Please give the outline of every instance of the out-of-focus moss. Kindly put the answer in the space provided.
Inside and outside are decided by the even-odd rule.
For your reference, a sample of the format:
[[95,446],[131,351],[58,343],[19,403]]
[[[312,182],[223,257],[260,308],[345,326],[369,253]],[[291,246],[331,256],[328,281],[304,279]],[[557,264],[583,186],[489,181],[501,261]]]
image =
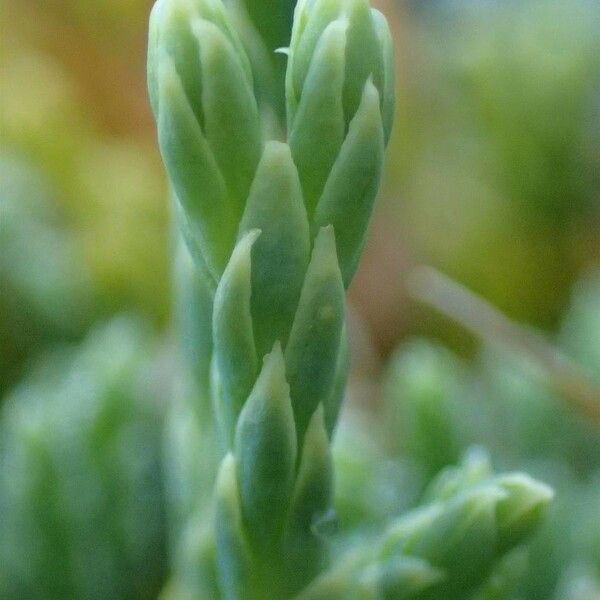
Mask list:
[[[577,412],[548,386],[527,358],[517,352],[484,351],[481,358],[468,368],[449,352],[425,342],[408,344],[397,354],[390,366],[384,414],[385,428],[393,427],[401,443],[396,451],[400,458],[412,458],[431,471],[438,464],[452,461],[447,454],[450,439],[461,448],[476,442],[489,448],[495,463],[504,469],[522,469],[552,486],[557,492],[548,518],[532,543],[526,565],[518,576],[515,570],[509,568],[514,578],[501,570],[495,573],[477,598],[501,600],[552,598],[588,598],[582,593],[594,593],[600,570],[600,522],[599,518],[600,432],[598,425]],[[596,360],[600,337],[597,325],[597,308],[600,304],[600,295],[595,274],[576,285],[571,305],[564,318],[558,343],[596,379],[600,365]],[[423,411],[423,407],[438,406],[438,411]],[[389,419],[391,413],[405,418]],[[421,448],[434,448],[428,454]]]
[[[133,129],[126,138],[102,129],[104,119],[100,113],[101,107],[90,103],[83,82],[55,56],[36,47],[41,42],[31,32],[5,28],[7,35],[6,51],[0,59],[0,86],[2,90],[2,106],[0,122],[5,147],[36,169],[52,190],[53,201],[60,206],[77,249],[73,253],[84,263],[97,290],[96,300],[105,311],[133,307],[158,322],[164,322],[168,311],[168,248],[166,187],[152,139],[142,136]],[[9,9],[22,19],[15,18],[15,26],[22,28],[28,5]],[[133,90],[126,88],[122,92],[129,95]]]
[[600,260],[598,184],[600,131],[597,96],[600,67],[600,44],[597,32],[600,15],[597,4],[586,0],[535,2],[473,2],[465,1],[416,3],[430,8],[417,14],[405,10],[406,44],[410,57],[399,93],[397,121],[384,188],[388,199],[384,210],[395,213],[411,259],[432,263],[479,292],[514,317],[546,327],[555,326],[571,286],[587,264]]
[[561,326],[560,339],[566,352],[584,368],[593,377],[600,383],[600,271],[588,274],[590,275],[576,285],[569,310]]
[[59,599],[72,598],[155,599],[164,579],[166,544],[160,461],[161,388],[152,357],[153,339],[138,323],[123,317],[93,331],[82,346],[50,354],[8,399],[2,410],[0,445],[0,581],[4,588],[0,593],[3,598]]
[[452,353],[423,340],[414,340],[400,347],[391,360],[386,385],[387,401],[384,421],[393,451],[411,457],[430,477],[446,466],[455,463],[460,457],[464,444],[457,434],[457,430],[460,426],[460,404],[466,392],[464,367]]
[[69,231],[62,212],[56,204],[47,184],[39,173],[14,157],[0,156],[0,394],[8,388],[22,372],[24,364],[29,355],[39,350],[43,344],[55,339],[72,339],[78,337],[89,324],[93,315],[94,288],[90,273],[80,254],[75,236]]

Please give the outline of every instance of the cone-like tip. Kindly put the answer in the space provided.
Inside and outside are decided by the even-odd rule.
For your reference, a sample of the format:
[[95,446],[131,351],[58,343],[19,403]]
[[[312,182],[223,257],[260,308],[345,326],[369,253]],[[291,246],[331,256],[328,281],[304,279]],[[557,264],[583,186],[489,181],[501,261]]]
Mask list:
[[286,166],[291,160],[291,154],[289,146],[286,143],[274,140],[266,142],[261,160],[261,166],[258,168],[274,168],[279,169]]
[[554,496],[553,489],[523,473],[514,473],[497,478],[497,483],[505,493],[505,497],[498,502],[497,509],[497,514],[500,542],[502,546],[514,545],[533,531],[543,518],[548,507]]
[[[289,387],[286,380],[285,371],[285,363],[280,341],[276,341],[273,346],[272,351],[263,357],[263,367],[257,382],[257,387],[261,387],[273,391],[283,392],[289,395]],[[268,394],[268,397],[272,397],[277,394]]]
[[227,499],[228,503],[234,498],[237,498],[238,492],[236,476],[236,461],[234,456],[232,453],[228,453],[222,461],[218,472],[216,486],[217,497],[223,499]]
[[343,93],[343,100],[346,122],[351,120],[359,104],[362,88],[366,79],[371,75],[374,79],[380,95],[387,100],[381,104],[387,115],[393,103],[393,79],[390,73],[391,69],[390,42],[381,22],[381,15],[372,10],[368,0],[308,0],[299,2],[296,9],[290,49],[290,58],[287,81],[288,105],[288,117],[293,116],[305,84],[310,66],[317,58],[316,50],[321,39],[326,36],[331,27],[343,27],[344,35],[347,39],[345,81]]
[[337,258],[337,254],[334,228],[331,224],[326,226],[321,227],[315,240],[312,259],[322,272],[331,269],[335,271],[339,270]]
[[445,576],[444,570],[432,566],[429,562],[415,557],[405,556],[397,556],[382,564],[373,565],[377,569],[372,573],[377,579],[378,588],[385,590],[386,597],[394,597],[409,598],[420,593],[443,580]]

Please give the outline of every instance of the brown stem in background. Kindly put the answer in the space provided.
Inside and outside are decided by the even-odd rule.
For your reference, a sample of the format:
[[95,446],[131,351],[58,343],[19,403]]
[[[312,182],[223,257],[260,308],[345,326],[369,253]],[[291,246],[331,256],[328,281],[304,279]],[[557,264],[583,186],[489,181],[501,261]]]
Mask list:
[[573,408],[600,425],[600,389],[581,368],[540,334],[514,322],[485,300],[431,267],[417,267],[409,277],[408,290],[412,297],[430,306],[456,322],[488,344],[519,351],[540,369],[540,378]]

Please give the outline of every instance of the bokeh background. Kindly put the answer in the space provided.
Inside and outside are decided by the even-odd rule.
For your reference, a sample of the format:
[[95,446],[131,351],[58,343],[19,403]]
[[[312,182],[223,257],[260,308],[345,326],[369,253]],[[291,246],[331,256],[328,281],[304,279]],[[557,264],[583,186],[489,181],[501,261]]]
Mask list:
[[[380,377],[395,348],[418,335],[442,342],[455,361],[481,361],[481,340],[411,297],[407,283],[416,265],[431,265],[486,299],[513,320],[541,331],[549,340],[571,339],[572,355],[600,370],[599,286],[592,284],[600,268],[600,5],[595,0],[377,0],[392,25],[397,57],[397,114],[384,179],[363,262],[350,291],[355,396],[364,404],[378,403]],[[37,406],[33,413],[14,408],[4,414],[4,446],[11,446],[20,435],[34,441],[46,434],[60,437],[61,428],[100,432],[87,459],[108,473],[114,461],[121,460],[123,480],[136,482],[151,497],[157,482],[152,466],[160,461],[153,440],[168,387],[172,322],[172,238],[166,185],[145,90],[145,46],[150,0],[2,0],[0,11],[0,396],[16,406]],[[156,529],[134,537],[123,534],[116,557],[108,551],[103,555],[125,581],[128,570],[148,570],[156,575],[141,578],[151,591],[160,584],[165,542],[160,515],[155,515]],[[82,522],[105,523],[117,513],[129,516],[132,499],[89,493],[73,511],[68,531],[85,547]],[[36,444],[34,449],[11,454],[11,477],[19,479],[27,469],[46,470],[58,460]],[[127,459],[122,432],[95,428],[96,419],[109,424],[116,419],[150,445],[141,459]],[[65,494],[46,481],[45,495],[55,494],[55,510],[46,506],[36,514],[42,524],[52,520],[51,510],[60,511]],[[592,316],[590,322],[564,321],[574,295]],[[56,476],[83,490],[80,466],[68,465]],[[510,398],[524,388],[511,378],[499,377]],[[66,396],[87,409],[79,416],[60,406]],[[417,365],[438,364],[420,345],[415,351]],[[4,482],[27,505],[31,489]],[[576,455],[591,469],[593,451],[578,449]],[[95,405],[90,397],[118,399]],[[151,560],[137,550],[152,547]],[[13,539],[26,539],[16,525]],[[47,542],[50,548],[61,547],[61,539]],[[128,597],[144,597],[136,587]],[[56,453],[70,454],[56,442]]]

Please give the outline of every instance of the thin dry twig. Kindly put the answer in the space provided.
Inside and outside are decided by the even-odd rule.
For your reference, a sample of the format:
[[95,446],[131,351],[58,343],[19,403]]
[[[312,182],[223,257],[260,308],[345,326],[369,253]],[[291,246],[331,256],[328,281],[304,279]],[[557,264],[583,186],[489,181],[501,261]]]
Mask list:
[[410,295],[416,299],[430,306],[456,322],[488,344],[519,351],[539,368],[545,383],[550,387],[573,408],[600,425],[600,389],[581,368],[539,333],[514,322],[482,298],[431,267],[417,267],[409,278],[408,286]]

